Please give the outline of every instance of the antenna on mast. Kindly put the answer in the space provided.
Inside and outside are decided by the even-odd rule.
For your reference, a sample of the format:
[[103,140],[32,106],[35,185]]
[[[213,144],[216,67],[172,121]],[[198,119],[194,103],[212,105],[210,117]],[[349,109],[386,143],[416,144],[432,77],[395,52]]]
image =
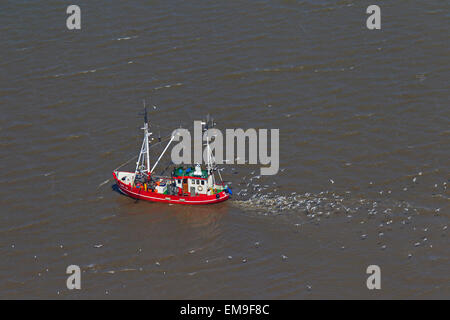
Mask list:
[[148,124],[147,109],[145,101],[145,99],[143,100],[144,110],[144,123],[147,124]]
[[208,113],[206,117],[205,130],[206,132],[209,128],[210,122],[210,114]]

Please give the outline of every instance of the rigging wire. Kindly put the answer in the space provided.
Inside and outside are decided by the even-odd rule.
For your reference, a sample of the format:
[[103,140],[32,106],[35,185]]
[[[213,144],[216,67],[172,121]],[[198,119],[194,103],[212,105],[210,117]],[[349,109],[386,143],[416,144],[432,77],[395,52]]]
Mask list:
[[[170,139],[171,137],[171,135],[163,138],[161,138],[161,141],[153,144],[149,146],[149,150],[150,149],[162,144],[164,142]],[[115,171],[127,164],[138,157],[138,155],[136,155],[124,163],[122,164],[113,171]]]
[[[147,148],[151,149],[159,145],[162,146],[162,144],[172,138],[172,134],[171,134],[164,137],[158,137],[158,142],[152,144]],[[122,164],[113,171],[115,171],[130,163],[130,162],[138,157],[138,155],[136,155],[124,163]],[[168,129],[174,129],[168,127],[162,126],[159,124],[155,125],[149,124],[149,127],[161,128]],[[193,129],[193,124],[189,126],[184,128],[188,130]],[[223,182],[220,172],[219,171],[219,176],[222,182]],[[171,162],[166,169],[163,170],[166,171],[171,164],[172,166]]]

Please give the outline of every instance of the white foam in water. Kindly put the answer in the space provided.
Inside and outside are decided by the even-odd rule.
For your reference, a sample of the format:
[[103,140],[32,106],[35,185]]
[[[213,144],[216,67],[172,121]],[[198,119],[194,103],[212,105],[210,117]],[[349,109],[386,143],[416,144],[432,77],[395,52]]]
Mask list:
[[[350,194],[340,195],[333,192],[326,191],[316,194],[309,193],[301,194],[293,193],[289,195],[281,195],[274,193],[255,193],[250,198],[241,200],[233,200],[233,204],[243,209],[258,211],[267,214],[296,214],[301,213],[311,218],[314,218],[323,216],[327,218],[334,214],[344,213],[350,217],[355,214],[364,214],[370,216],[381,214],[387,218],[394,213],[402,212],[406,214],[411,206],[406,202],[397,202],[391,199],[382,202],[373,200],[353,198]],[[247,189],[243,189],[236,194],[245,197]],[[389,219],[387,225],[391,224],[393,220]]]

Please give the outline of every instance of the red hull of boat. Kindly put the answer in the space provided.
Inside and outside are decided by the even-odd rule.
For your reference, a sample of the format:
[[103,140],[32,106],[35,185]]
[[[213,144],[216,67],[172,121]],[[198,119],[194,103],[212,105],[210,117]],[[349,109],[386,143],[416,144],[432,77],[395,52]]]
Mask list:
[[158,202],[173,203],[182,204],[197,205],[212,204],[222,202],[229,199],[230,195],[223,191],[217,194],[213,195],[198,195],[193,197],[189,196],[183,196],[160,194],[155,192],[147,191],[141,188],[132,187],[123,183],[122,181],[118,180],[115,174],[113,173],[114,178],[120,191],[125,194],[135,199]]

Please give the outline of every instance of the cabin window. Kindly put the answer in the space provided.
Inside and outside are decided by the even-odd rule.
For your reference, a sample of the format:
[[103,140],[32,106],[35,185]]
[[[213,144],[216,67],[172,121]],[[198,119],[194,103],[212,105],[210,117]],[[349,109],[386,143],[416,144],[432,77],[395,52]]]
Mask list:
[[183,183],[187,183],[187,179],[183,179]]
[[200,181],[198,180],[196,180],[196,184],[199,185],[200,183]]
[[203,181],[202,179],[201,184],[204,185],[204,180]]
[[181,179],[178,179],[178,184],[181,184]]

